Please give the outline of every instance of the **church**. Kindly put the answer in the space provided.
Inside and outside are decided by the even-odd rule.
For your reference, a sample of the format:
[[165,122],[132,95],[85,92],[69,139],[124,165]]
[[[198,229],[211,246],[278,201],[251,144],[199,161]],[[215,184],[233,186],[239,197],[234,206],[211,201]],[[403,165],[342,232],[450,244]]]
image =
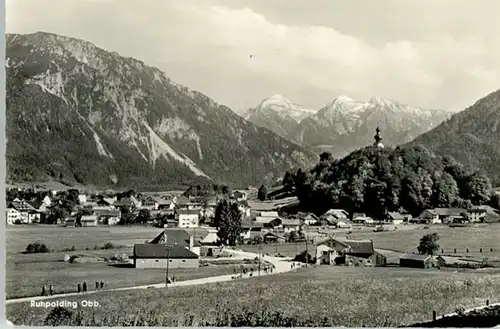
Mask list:
[[384,146],[381,142],[382,140],[382,136],[381,138],[380,133],[381,131],[379,126],[377,126],[376,131],[376,133],[374,137],[375,141],[373,145],[378,148],[384,148]]

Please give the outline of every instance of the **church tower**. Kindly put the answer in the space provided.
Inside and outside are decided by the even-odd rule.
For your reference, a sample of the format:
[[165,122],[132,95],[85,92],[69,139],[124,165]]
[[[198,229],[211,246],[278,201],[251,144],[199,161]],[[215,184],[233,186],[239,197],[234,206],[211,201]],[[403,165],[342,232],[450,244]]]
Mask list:
[[374,146],[379,148],[383,148],[385,146],[381,143],[382,137],[380,135],[381,130],[380,129],[378,125],[376,129],[376,135],[375,133],[374,140],[375,138]]

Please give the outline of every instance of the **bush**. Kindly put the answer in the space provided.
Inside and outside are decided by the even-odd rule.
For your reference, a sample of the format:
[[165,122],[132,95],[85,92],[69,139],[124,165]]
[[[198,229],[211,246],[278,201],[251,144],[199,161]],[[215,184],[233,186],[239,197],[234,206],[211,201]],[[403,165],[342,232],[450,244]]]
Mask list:
[[108,242],[105,244],[104,245],[102,249],[108,250],[109,249],[113,249],[117,247],[113,244],[114,243]]
[[26,248],[25,253],[49,253],[50,251],[48,247],[43,243],[40,241],[36,241],[36,242],[28,244],[28,245]]
[[55,307],[46,317],[44,321],[44,325],[47,326],[63,326],[67,325],[68,326],[72,325],[72,319],[73,313],[69,310],[65,308],[61,307]]

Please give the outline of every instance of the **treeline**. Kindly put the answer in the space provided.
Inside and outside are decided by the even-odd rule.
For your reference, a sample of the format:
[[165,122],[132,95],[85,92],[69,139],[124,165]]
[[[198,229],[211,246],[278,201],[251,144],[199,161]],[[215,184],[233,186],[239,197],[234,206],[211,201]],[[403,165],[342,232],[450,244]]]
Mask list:
[[294,173],[287,173],[284,178],[284,184],[289,186],[293,185],[300,202],[302,210],[321,214],[332,208],[341,208],[351,212],[362,212],[377,219],[382,218],[387,211],[397,211],[402,207],[415,216],[420,214],[425,209],[440,207],[468,208],[474,205],[483,205],[495,203],[490,179],[483,173],[467,169],[449,156],[437,157],[422,146],[419,145],[408,149],[367,147],[356,151],[341,159],[333,159],[329,153],[321,154],[319,163],[309,172],[299,170]]
[[205,184],[201,185],[190,186],[183,194],[183,196],[190,197],[203,197],[221,195],[232,195],[232,189],[229,185],[215,184]]

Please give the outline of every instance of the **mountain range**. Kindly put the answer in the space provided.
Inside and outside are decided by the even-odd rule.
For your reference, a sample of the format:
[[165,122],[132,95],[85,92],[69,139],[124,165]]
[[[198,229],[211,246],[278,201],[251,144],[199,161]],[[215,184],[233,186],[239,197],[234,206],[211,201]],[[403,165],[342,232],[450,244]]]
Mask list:
[[452,115],[453,111],[423,109],[379,97],[375,97],[365,101],[358,101],[346,96],[339,96],[330,103],[318,110],[312,110],[304,109],[281,96],[272,96],[259,104],[256,108],[244,111],[240,114],[247,120],[257,125],[268,129],[285,138],[317,153],[328,151],[335,157],[343,157],[354,150],[372,143],[374,132],[377,125],[381,127],[385,144],[393,146],[410,141],[419,135],[430,130]]
[[229,182],[240,186],[274,180],[292,167],[306,167],[316,160],[316,155],[266,129],[254,125],[201,93],[171,81],[165,73],[138,60],[107,51],[85,41],[53,34],[40,32],[26,35],[12,34],[6,35],[6,52],[7,88],[6,92],[7,144],[6,154],[8,182],[35,181],[58,181],[99,186],[159,186],[172,183],[192,184],[198,182]]
[[461,163],[476,169],[480,169],[490,177],[494,186],[500,186],[500,89],[478,100],[478,101],[471,106],[453,116],[428,132],[419,136],[406,145],[410,146],[419,144],[423,145],[431,151],[440,155],[449,155]]

